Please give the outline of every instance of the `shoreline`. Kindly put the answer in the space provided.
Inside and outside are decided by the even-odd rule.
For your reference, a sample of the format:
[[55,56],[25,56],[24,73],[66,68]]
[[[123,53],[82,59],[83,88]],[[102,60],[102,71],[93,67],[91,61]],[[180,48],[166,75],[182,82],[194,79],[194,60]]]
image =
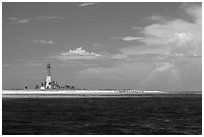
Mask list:
[[158,95],[154,94],[124,94],[112,95],[114,94],[109,95],[105,95],[89,94],[85,94],[87,95],[81,94],[40,94],[17,94],[19,95],[12,94],[14,95],[8,94],[2,94],[2,98],[143,98],[160,97],[202,97],[202,94],[156,94]]
[[195,96],[198,97],[202,97],[202,92],[188,92],[190,91],[183,92],[179,91],[175,92],[155,91],[151,91],[133,90],[2,90],[2,98],[129,98],[148,97],[191,97]]

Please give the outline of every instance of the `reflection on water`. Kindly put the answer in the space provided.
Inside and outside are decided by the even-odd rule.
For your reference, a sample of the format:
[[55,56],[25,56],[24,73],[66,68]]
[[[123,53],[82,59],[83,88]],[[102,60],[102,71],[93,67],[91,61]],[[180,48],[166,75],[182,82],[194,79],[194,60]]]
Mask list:
[[51,98],[31,99],[21,98],[15,99],[3,98],[2,125],[3,134],[53,134],[57,135],[82,134],[96,134],[100,135],[121,134],[138,134],[142,135],[153,134],[202,134],[202,97],[145,97],[143,98],[63,98],[57,99]]

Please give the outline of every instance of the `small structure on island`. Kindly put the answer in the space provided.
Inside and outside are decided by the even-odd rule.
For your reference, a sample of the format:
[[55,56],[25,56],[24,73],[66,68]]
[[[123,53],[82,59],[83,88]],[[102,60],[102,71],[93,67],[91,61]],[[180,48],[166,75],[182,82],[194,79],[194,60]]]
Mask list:
[[[71,90],[75,89],[75,86],[68,85],[62,86],[58,85],[58,83],[54,81],[52,81],[51,72],[51,65],[48,63],[46,67],[46,78],[45,82],[41,83],[40,90],[45,90],[50,89],[48,90],[57,89],[65,89],[63,90],[69,89],[73,89]],[[38,88],[37,84],[35,89],[39,89]]]

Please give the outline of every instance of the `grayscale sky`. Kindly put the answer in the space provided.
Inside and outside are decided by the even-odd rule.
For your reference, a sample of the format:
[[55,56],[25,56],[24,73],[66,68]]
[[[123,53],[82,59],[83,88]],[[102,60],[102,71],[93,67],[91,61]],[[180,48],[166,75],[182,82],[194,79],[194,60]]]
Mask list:
[[202,90],[202,20],[201,3],[149,3],[144,3],[3,3],[2,8],[2,21],[3,25],[2,40],[2,83],[3,89],[18,88],[23,88],[26,86],[33,88],[38,84],[45,81],[46,69],[46,63],[51,63],[51,71],[53,79],[62,85],[68,84],[77,86],[75,88],[101,89],[105,88],[120,89],[165,90],[169,91],[174,90]]

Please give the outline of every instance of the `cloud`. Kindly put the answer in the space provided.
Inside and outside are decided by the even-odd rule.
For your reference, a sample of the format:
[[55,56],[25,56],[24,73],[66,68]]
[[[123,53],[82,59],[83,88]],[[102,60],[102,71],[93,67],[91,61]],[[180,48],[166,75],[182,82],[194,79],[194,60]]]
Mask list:
[[[85,80],[93,83],[100,87],[102,83],[110,87],[115,84],[123,87],[128,86],[129,83],[133,83],[128,88],[134,87],[155,90],[189,90],[202,89],[201,83],[202,79],[200,74],[202,74],[202,65],[201,61],[202,49],[202,38],[201,11],[201,5],[189,5],[181,8],[188,15],[188,19],[179,18],[168,20],[167,21],[168,17],[164,19],[154,17],[154,23],[146,26],[143,28],[132,28],[141,34],[141,38],[136,40],[142,42],[142,44],[129,47],[124,47],[119,50],[119,54],[107,55],[109,59],[121,59],[117,62],[113,62],[112,66],[104,67],[91,67],[84,70],[80,71],[78,77]],[[111,39],[134,40],[128,36],[126,37],[111,37]]]
[[158,15],[154,15],[149,18],[152,20],[156,20],[154,21],[161,20],[159,21],[164,20],[164,18]]
[[141,37],[137,37],[128,36],[124,37],[111,37],[111,39],[118,39],[126,41],[130,42],[128,41],[141,40],[143,38]]
[[95,5],[97,3],[83,3],[78,5],[78,6],[82,7],[86,6]]
[[198,56],[199,52],[198,49],[199,51],[198,47],[199,48],[192,33],[179,32],[175,32],[174,35],[174,37],[169,40],[169,41],[171,48],[168,54],[175,55],[183,56],[185,55]]
[[200,5],[194,4],[190,4],[187,3],[183,4],[181,8],[185,9],[185,11],[189,16],[193,17],[194,23],[198,24],[202,24],[202,7]]
[[192,9],[191,5],[182,9],[186,12],[189,18],[192,18],[197,21],[193,22],[194,23],[181,19],[167,20],[163,20],[161,16],[155,16],[157,15],[152,16],[157,22],[146,26],[143,28],[139,28],[137,27],[132,29],[139,31],[141,37],[134,37],[130,36],[124,37],[111,37],[111,39],[120,39],[125,41],[129,41],[136,40],[143,43],[135,46],[128,47],[124,47],[118,50],[121,52],[112,56],[112,59],[122,59],[131,60],[137,62],[142,62],[140,61],[149,62],[153,62],[160,61],[164,62],[169,61],[177,61],[193,59],[197,60],[197,57],[201,58],[202,52],[202,37],[201,39],[202,33],[202,27],[198,20],[201,20],[200,11],[201,13],[201,6],[193,6],[194,8]]
[[32,40],[34,41],[30,41],[34,43],[47,44],[54,44],[54,42],[50,40],[49,41],[43,40]]
[[18,21],[17,19],[17,23],[23,23],[21,24],[28,23],[32,20],[30,19],[19,19]]
[[[177,20],[165,22],[165,24],[161,24],[157,23],[158,24],[152,24],[148,26],[146,26],[142,32],[144,34],[144,38],[141,40],[140,41],[144,42],[145,44],[152,45],[156,45],[158,44],[165,45],[163,44],[167,45],[169,44],[169,40],[173,38],[176,35],[173,35],[177,32],[184,32],[191,33],[196,36],[198,35],[195,33],[199,33],[199,30],[197,25],[186,22],[180,19],[177,19]],[[199,39],[199,36],[198,37]]]
[[153,46],[155,47],[151,46],[144,45],[140,45],[138,46],[134,46],[125,48],[121,48],[120,50],[121,54],[130,56],[131,55],[135,55],[150,54],[160,54],[165,53],[163,52],[167,49],[164,47],[164,48],[160,46]]
[[131,29],[138,30],[142,30],[144,28],[140,27],[134,27]]
[[[133,89],[154,90],[176,91],[187,90],[198,90],[202,89],[201,83],[202,81],[202,76],[200,75],[202,72],[201,64],[199,60],[193,61],[189,64],[189,61],[169,62],[143,62],[145,61],[139,62],[133,62],[126,60],[122,61],[116,62],[106,67],[96,66],[92,67],[79,71],[77,76],[79,81],[83,81],[82,84],[86,83],[84,86],[88,86],[88,83],[93,83],[91,87],[98,88],[128,88]],[[89,81],[87,83],[85,82],[85,81]],[[197,66],[200,65],[200,67]]]
[[11,20],[17,20],[19,18],[13,17],[11,17],[7,19]]
[[134,37],[129,36],[125,37],[122,37],[123,40],[126,41],[141,40],[143,38],[141,37]]
[[49,20],[52,19],[60,19],[65,17],[51,16],[38,16],[40,17],[32,18],[28,18],[20,19],[16,17],[12,17],[8,18],[10,20],[16,22],[14,23],[23,24],[30,23],[32,21]]
[[179,70],[175,68],[175,66],[171,63],[167,62],[163,62],[161,63],[157,63],[156,67],[151,72],[148,76],[142,83],[145,87],[149,89],[162,90],[181,90],[183,85],[181,78],[181,75]]
[[174,35],[176,37],[174,37],[168,41],[171,42],[175,42],[178,44],[175,46],[181,47],[183,45],[188,43],[189,42],[193,41],[194,39],[193,40],[193,35],[190,33],[179,32],[175,32]]
[[127,57],[127,55],[123,54],[115,54],[111,56],[111,59],[126,59]]
[[140,84],[140,80],[145,78],[147,75],[150,68],[149,66],[144,65],[144,63],[137,63],[119,62],[121,63],[116,63],[111,66],[107,67],[91,67],[84,70],[79,71],[77,74],[79,81],[87,81],[90,83],[94,83],[92,86],[95,88],[115,88],[122,89],[126,88],[131,89],[139,89],[141,88]]
[[155,70],[161,72],[163,72],[169,69],[172,69],[173,68],[173,64],[171,64],[167,62],[168,63],[163,63],[159,66],[157,66]]
[[[202,53],[202,37],[201,39],[202,34],[201,29],[202,31],[202,27],[198,20],[201,20],[200,16],[201,8],[200,6],[194,6],[193,11],[191,6],[188,6],[183,9],[189,16],[189,18],[193,18],[195,21],[193,23],[182,19],[168,20],[164,22],[160,20],[156,23],[151,24],[147,26],[140,30],[140,34],[142,34],[141,38],[137,39],[137,41],[139,41],[143,43],[143,44],[135,46],[121,48],[119,51],[120,51],[119,56],[124,57],[129,60],[150,62],[163,61],[161,62],[172,61],[181,61],[193,59],[196,60],[201,57]],[[198,12],[198,15],[194,14]],[[114,39],[118,39],[120,38],[116,38]]]
[[37,20],[42,20],[55,19],[60,19],[65,17],[53,16],[40,16],[35,19]]
[[102,55],[92,52],[89,52],[83,49],[81,48],[83,47],[79,47],[79,48],[74,49],[76,50],[71,50],[71,49],[67,52],[63,52],[59,54],[61,55],[53,56],[56,58],[62,60],[77,59],[95,59],[99,57],[102,57]]
[[202,41],[202,27],[201,23],[202,19],[201,16],[202,10],[200,5],[194,5],[188,4],[188,6],[183,6],[182,9],[186,14],[187,15],[189,20],[193,20],[193,22],[192,22],[182,19],[167,20],[163,21],[158,20],[158,22],[147,26],[143,28],[144,29],[139,32],[143,34],[143,39],[139,39],[138,41],[142,42],[146,45],[152,46],[156,46],[160,45],[164,47],[166,47],[166,52],[163,53],[173,56],[174,55],[182,55],[186,56],[193,55],[199,56],[203,53],[201,53]]
[[[181,90],[198,89],[202,88],[199,84],[193,82],[196,81],[200,83],[198,74],[201,74],[201,70],[202,42],[202,29],[201,20],[202,22],[201,13],[201,5],[195,5],[187,4],[181,8],[186,14],[187,18],[183,19],[166,20],[162,20],[154,17],[155,23],[145,26],[140,32],[142,35],[143,39],[137,40],[145,44],[139,46],[131,47],[120,49],[120,52],[127,55],[132,58],[132,56],[139,57],[138,55],[143,54],[143,59],[147,59],[151,61],[155,61],[156,65],[145,81],[142,82],[146,88],[159,88],[161,83],[163,84],[162,89],[177,90]],[[153,60],[146,58],[146,55],[150,55],[151,59],[154,54],[159,56]],[[193,68],[200,71],[194,72],[190,72],[188,68]],[[185,68],[183,67],[185,64]],[[191,87],[189,85],[190,83]]]
[[92,52],[88,52],[84,50],[80,47],[78,48],[75,49],[77,50],[70,50],[67,52],[62,53],[62,55],[73,55],[86,56],[91,56],[89,55],[94,56],[102,56],[100,55]]

